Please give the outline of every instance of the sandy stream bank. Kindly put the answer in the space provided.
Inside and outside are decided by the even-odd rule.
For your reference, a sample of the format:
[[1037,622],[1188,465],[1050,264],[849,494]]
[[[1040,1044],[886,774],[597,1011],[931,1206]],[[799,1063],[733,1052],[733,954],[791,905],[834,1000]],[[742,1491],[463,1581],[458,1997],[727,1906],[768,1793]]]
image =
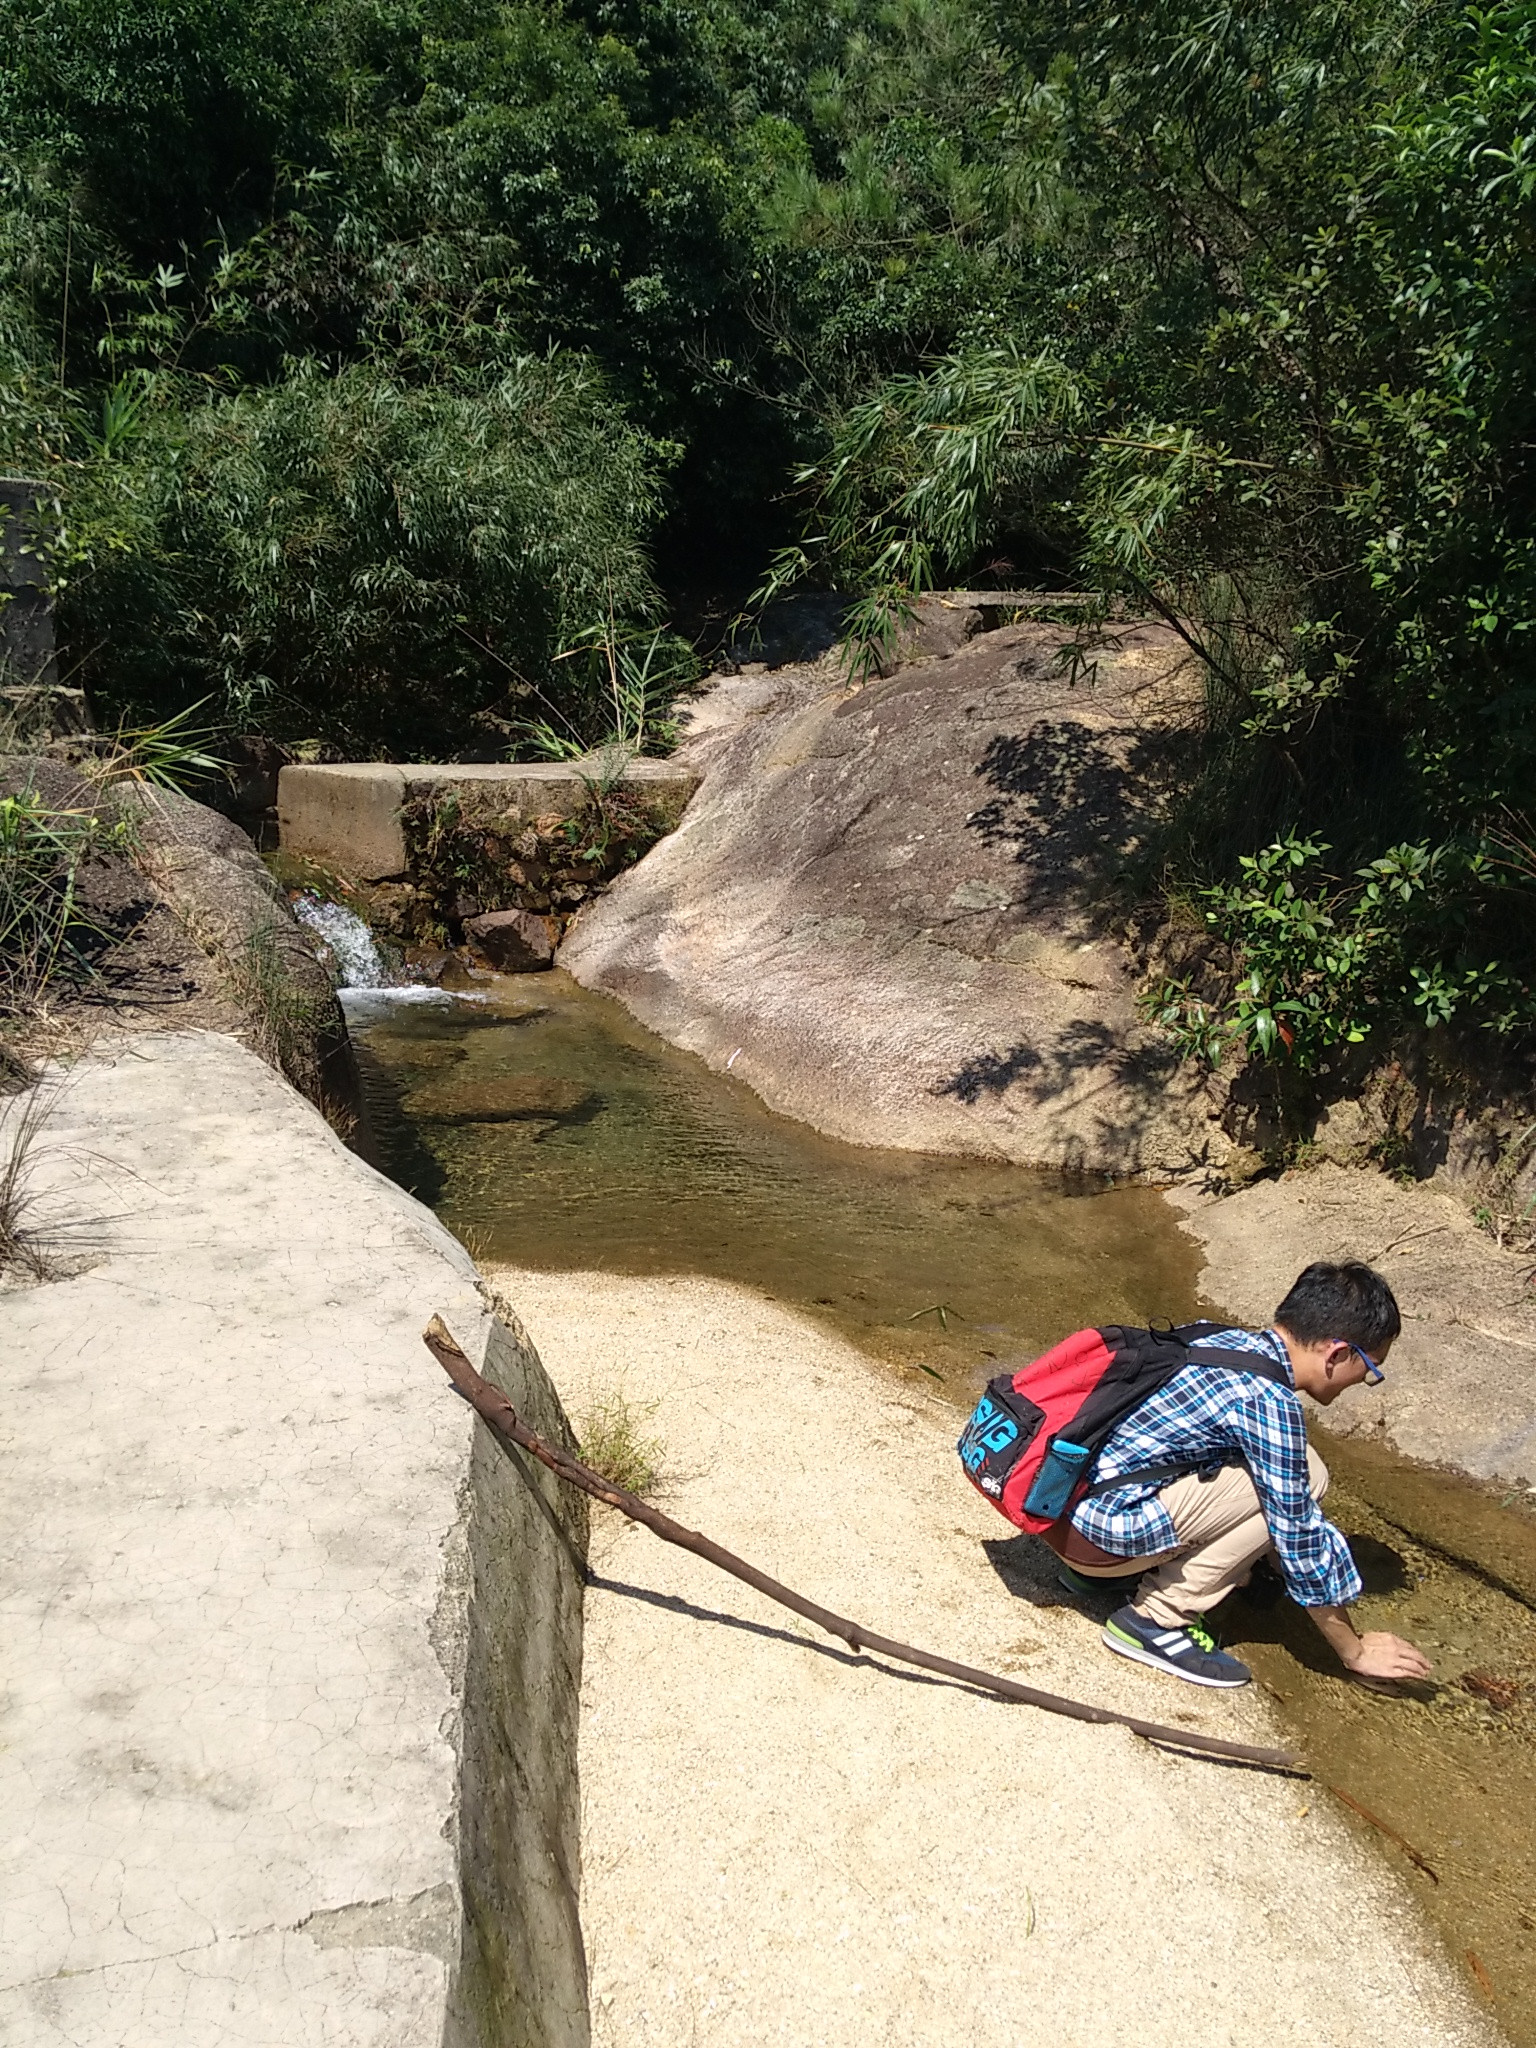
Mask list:
[[[700,1561],[605,1515],[594,1528],[582,1716],[583,1910],[598,2044],[934,2044],[1259,2048],[1322,2043],[1494,2044],[1499,2038],[1428,1934],[1404,1884],[1354,1840],[1310,1785],[1162,1756],[1121,1731],[1089,1729],[856,1659]],[[569,1409],[614,1386],[653,1411],[666,1451],[666,1507],[812,1595],[890,1632],[1060,1691],[1265,1742],[1279,1734],[1259,1695],[1212,1699],[1107,1657],[1088,1618],[1051,1600],[1050,1579],[955,1476],[952,1411],[898,1386],[840,1339],[747,1290],[715,1282],[502,1270],[493,1277],[519,1308]]]

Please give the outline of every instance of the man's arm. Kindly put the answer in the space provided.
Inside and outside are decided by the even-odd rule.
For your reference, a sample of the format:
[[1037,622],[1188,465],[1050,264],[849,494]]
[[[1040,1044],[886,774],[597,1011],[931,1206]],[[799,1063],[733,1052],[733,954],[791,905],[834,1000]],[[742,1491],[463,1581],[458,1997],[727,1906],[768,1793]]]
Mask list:
[[1383,1680],[1417,1679],[1427,1676],[1433,1667],[1416,1647],[1400,1637],[1384,1631],[1357,1632],[1348,1609],[1341,1606],[1319,1606],[1305,1610],[1353,1676]]
[[1305,1431],[1299,1405],[1267,1388],[1264,1393],[1242,1403],[1233,1418],[1273,1541],[1275,1554],[1291,1597],[1309,1613],[1350,1674],[1363,1679],[1394,1680],[1421,1678],[1430,1671],[1429,1661],[1411,1644],[1387,1632],[1358,1633],[1347,1609],[1363,1589],[1349,1547],[1312,1497],[1308,1480]]
[[1361,1594],[1362,1584],[1347,1542],[1326,1518],[1310,1490],[1306,1437],[1302,1415],[1293,1392],[1267,1384],[1236,1404],[1227,1420],[1240,1444],[1272,1539],[1274,1555],[1291,1598],[1310,1611],[1344,1609]]

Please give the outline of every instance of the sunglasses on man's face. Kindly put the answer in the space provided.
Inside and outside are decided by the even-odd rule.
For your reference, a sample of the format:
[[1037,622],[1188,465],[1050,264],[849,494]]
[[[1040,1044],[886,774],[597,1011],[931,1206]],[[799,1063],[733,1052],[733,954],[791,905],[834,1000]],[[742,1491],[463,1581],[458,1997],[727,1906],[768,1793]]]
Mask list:
[[1382,1367],[1359,1346],[1347,1340],[1339,1340],[1348,1344],[1348,1348],[1354,1352],[1364,1362],[1366,1369],[1366,1385],[1379,1385],[1385,1377]]

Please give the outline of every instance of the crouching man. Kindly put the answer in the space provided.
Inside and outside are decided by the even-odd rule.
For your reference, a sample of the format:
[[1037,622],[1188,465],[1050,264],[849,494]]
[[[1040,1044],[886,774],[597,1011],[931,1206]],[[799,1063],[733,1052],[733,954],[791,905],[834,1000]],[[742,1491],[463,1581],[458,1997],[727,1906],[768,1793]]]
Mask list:
[[[1432,1668],[1417,1647],[1388,1632],[1357,1632],[1347,1609],[1363,1590],[1347,1542],[1320,1510],[1329,1474],[1306,1440],[1300,1392],[1326,1407],[1353,1386],[1378,1383],[1401,1319],[1388,1283],[1365,1264],[1313,1263],[1298,1277],[1265,1331],[1214,1330],[1190,1346],[1190,1362],[1115,1427],[1094,1463],[1092,1491],[1046,1537],[1064,1561],[1067,1582],[1141,1576],[1140,1587],[1104,1626],[1103,1640],[1112,1651],[1196,1684],[1234,1688],[1250,1681],[1248,1667],[1219,1648],[1202,1617],[1248,1578],[1257,1560],[1271,1556],[1291,1596],[1310,1616],[1352,1675],[1368,1680],[1423,1678]],[[1197,1362],[1201,1349],[1255,1354],[1255,1372],[1204,1369]]]

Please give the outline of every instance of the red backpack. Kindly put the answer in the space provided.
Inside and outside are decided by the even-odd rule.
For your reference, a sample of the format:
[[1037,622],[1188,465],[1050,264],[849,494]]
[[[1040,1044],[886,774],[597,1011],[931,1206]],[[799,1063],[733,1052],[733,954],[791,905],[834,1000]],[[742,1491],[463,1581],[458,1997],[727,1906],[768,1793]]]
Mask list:
[[1149,1479],[1168,1480],[1190,1469],[1187,1465],[1158,1465],[1123,1474],[1095,1489],[1090,1482],[1096,1457],[1118,1424],[1189,1363],[1241,1371],[1289,1384],[1283,1369],[1264,1352],[1203,1349],[1192,1357],[1189,1346],[1230,1326],[1200,1323],[1151,1330],[1116,1326],[1078,1331],[1020,1370],[993,1378],[956,1445],[967,1477],[1017,1528],[1043,1534],[1087,1494]]

